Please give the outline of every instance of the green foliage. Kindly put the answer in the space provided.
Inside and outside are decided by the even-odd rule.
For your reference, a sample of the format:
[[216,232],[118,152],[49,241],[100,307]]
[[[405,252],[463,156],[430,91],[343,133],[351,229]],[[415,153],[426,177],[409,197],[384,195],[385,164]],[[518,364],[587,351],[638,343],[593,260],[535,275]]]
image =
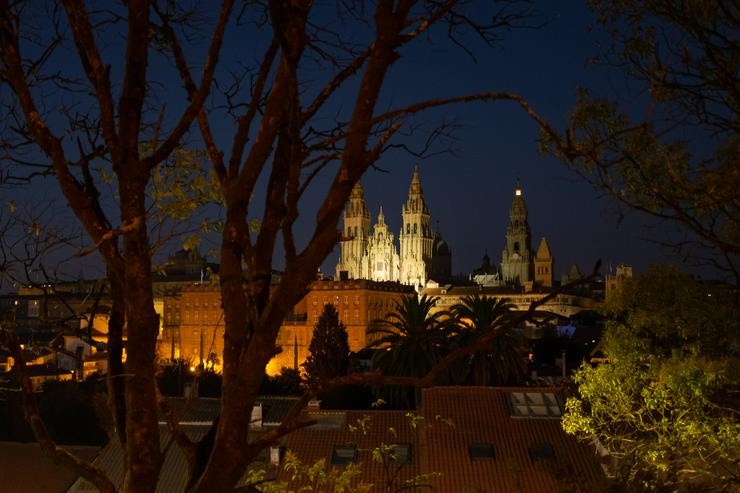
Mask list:
[[[248,475],[248,482],[254,485],[258,491],[265,493],[286,493],[295,491],[306,492],[337,493],[347,493],[352,492],[365,493],[371,491],[372,485],[365,483],[354,484],[355,478],[361,474],[361,468],[359,464],[349,464],[342,469],[333,467],[327,470],[325,459],[321,459],[312,464],[304,464],[292,451],[287,451],[283,459],[282,467],[288,474],[290,481],[269,481],[266,472],[262,470],[250,471]],[[302,485],[299,490],[294,490],[290,483]]]
[[666,357],[677,351],[692,355],[714,358],[740,354],[740,322],[737,318],[737,294],[725,288],[700,283],[674,268],[666,266],[653,266],[643,275],[628,281],[618,294],[605,305],[604,313],[608,320],[605,343],[612,357],[616,358],[637,353]]
[[332,304],[326,304],[314,328],[309,350],[309,354],[303,366],[306,371],[308,379],[314,381],[325,381],[338,376],[346,375],[349,364],[349,352],[348,335],[345,327],[339,320],[338,312]]
[[482,350],[462,361],[460,374],[463,382],[472,385],[515,385],[521,383],[525,374],[525,366],[521,351],[522,345],[521,337],[512,330],[504,325],[510,313],[512,306],[507,299],[488,298],[477,295],[462,298],[462,303],[452,307],[451,311],[460,327],[454,343],[459,347],[465,347],[476,343],[481,336],[494,334],[490,343]]
[[655,268],[625,286],[621,294],[607,306],[608,321],[604,350],[610,362],[593,368],[585,365],[575,374],[579,397],[568,399],[563,424],[565,431],[586,439],[594,437],[620,460],[616,476],[626,491],[717,491],[726,486],[740,487],[740,425],[738,421],[740,402],[734,396],[740,386],[740,362],[737,351],[738,335],[737,319],[727,310],[736,310],[736,305],[723,298],[721,292],[708,293],[707,287],[672,269]]
[[180,220],[188,220],[203,205],[220,202],[220,188],[214,173],[208,171],[207,158],[204,151],[194,151],[183,149],[177,149],[169,159],[155,168],[152,173],[150,195],[151,202],[157,205],[158,212],[168,218]]
[[[381,336],[368,346],[377,349],[373,356],[373,366],[387,375],[421,377],[427,374],[446,352],[451,348],[454,329],[446,312],[440,311],[430,314],[438,298],[429,298],[425,295],[420,297],[413,295],[404,297],[377,327],[369,330],[369,334]],[[419,403],[421,390],[393,385],[385,385],[380,391],[381,397],[395,407],[410,408]],[[446,374],[442,379],[449,378]]]
[[[268,472],[263,469],[249,470],[248,475],[248,483],[253,485],[260,491],[265,493],[310,492],[331,492],[335,493],[381,491],[392,493],[408,491],[434,490],[434,482],[441,474],[435,472],[417,475],[403,480],[401,473],[409,465],[399,452],[398,432],[390,426],[385,433],[385,440],[370,449],[360,449],[359,451],[368,454],[372,462],[380,465],[383,475],[375,485],[360,480],[363,470],[362,462],[348,464],[340,468],[328,466],[325,459],[321,459],[311,464],[304,464],[290,449],[286,452],[280,467],[284,472],[281,476],[288,480],[271,480]],[[367,414],[353,422],[348,424],[348,428],[351,432],[363,435],[369,434],[373,425],[372,418]],[[424,418],[413,413],[407,413],[408,425],[413,435],[413,442],[418,444],[418,435],[422,427],[433,425],[425,422]],[[437,419],[446,426],[453,426],[449,420]]]

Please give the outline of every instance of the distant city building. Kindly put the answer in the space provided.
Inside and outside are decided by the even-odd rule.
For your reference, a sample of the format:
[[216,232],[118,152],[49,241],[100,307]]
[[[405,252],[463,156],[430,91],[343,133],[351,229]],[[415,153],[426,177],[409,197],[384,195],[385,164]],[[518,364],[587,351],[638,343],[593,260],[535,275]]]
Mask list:
[[430,225],[430,211],[425,201],[421,184],[418,165],[415,165],[407,199],[401,210],[402,223],[399,235],[399,249],[396,245],[395,238],[385,222],[385,216],[381,207],[376,223],[371,231],[371,217],[365,201],[362,187],[359,181],[354,187],[344,213],[343,222],[343,238],[340,255],[336,268],[336,278],[340,280],[357,279],[366,279],[374,281],[395,281],[414,287],[417,291],[424,287],[428,279],[442,280],[451,277],[451,251],[438,230],[433,236]]
[[[314,327],[327,303],[333,304],[347,330],[350,350],[359,351],[369,344],[368,329],[394,309],[396,303],[404,296],[414,294],[413,288],[394,282],[380,282],[365,280],[334,281],[330,280],[316,280],[309,285],[308,292],[283,322],[276,342],[283,350],[267,365],[268,374],[277,374],[282,367],[298,368],[306,359]],[[215,285],[203,284],[183,287],[180,291],[168,293],[164,299],[164,320],[162,336],[159,341],[159,353],[161,358],[186,358],[194,365],[212,365],[220,371],[223,351],[224,320],[219,287]]]
[[[534,291],[526,292],[513,290],[510,286],[490,287],[463,285],[430,285],[420,293],[438,299],[433,311],[450,310],[454,305],[462,303],[464,298],[476,295],[494,298],[505,298],[514,306],[513,310],[524,311],[528,310],[532,302],[536,302],[548,294],[549,290],[545,291]],[[597,301],[592,297],[574,293],[569,291],[558,294],[544,304],[538,307],[537,311],[541,313],[548,312],[564,319],[569,318],[583,311],[596,309]]]
[[500,286],[503,285],[503,280],[499,271],[491,262],[486,251],[482,260],[481,266],[473,271],[470,276],[470,280],[474,282],[479,286],[488,287]]
[[633,270],[631,266],[621,264],[617,267],[615,272],[611,271],[607,273],[605,282],[606,284],[606,300],[610,300],[614,296],[621,290],[625,282],[633,277]]
[[553,267],[554,261],[547,242],[546,238],[542,237],[536,253],[534,261],[535,273],[535,283],[543,287],[549,288],[553,287]]
[[576,281],[582,278],[583,276],[578,267],[575,263],[570,266],[569,271],[561,276],[561,284],[565,284]]

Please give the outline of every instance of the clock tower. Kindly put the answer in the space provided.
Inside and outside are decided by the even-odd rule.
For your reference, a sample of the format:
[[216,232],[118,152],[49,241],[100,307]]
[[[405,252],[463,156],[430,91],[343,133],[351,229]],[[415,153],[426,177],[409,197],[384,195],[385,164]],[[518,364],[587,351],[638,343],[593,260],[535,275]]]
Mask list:
[[527,219],[527,211],[523,196],[521,187],[517,184],[509,214],[509,221],[506,232],[506,244],[502,254],[502,276],[505,282],[520,284],[532,281],[531,231]]

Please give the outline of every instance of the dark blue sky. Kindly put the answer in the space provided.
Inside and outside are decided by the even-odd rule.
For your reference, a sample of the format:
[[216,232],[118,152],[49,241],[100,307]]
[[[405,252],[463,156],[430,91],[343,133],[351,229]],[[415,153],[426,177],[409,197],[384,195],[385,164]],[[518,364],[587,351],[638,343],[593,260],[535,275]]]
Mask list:
[[[419,161],[423,188],[435,226],[438,221],[444,237],[453,250],[453,273],[466,273],[478,266],[486,249],[494,262],[500,261],[509,209],[517,177],[521,183],[528,208],[534,250],[542,236],[547,238],[556,261],[555,270],[557,277],[575,263],[586,273],[600,257],[606,266],[627,263],[642,271],[648,263],[666,261],[664,249],[642,239],[656,234],[642,226],[649,218],[631,211],[620,221],[613,201],[584,182],[558,160],[538,152],[538,128],[520,108],[508,103],[472,103],[425,114],[417,120],[429,129],[441,119],[454,121],[460,125],[455,134],[459,140],[453,144],[458,152],[419,160],[399,152],[386,155],[379,164],[389,173],[369,171],[362,180],[368,205],[375,221],[381,203],[388,222],[397,234],[400,223],[400,208],[406,197],[413,163]],[[503,41],[491,48],[473,43],[477,64],[461,50],[441,41],[431,48],[410,50],[410,56],[394,67],[385,90],[386,99],[394,101],[416,100],[484,91],[509,91],[523,95],[538,112],[560,129],[564,128],[566,116],[574,103],[578,86],[587,87],[600,94],[622,98],[627,88],[622,73],[587,64],[587,60],[598,54],[605,35],[593,27],[594,17],[582,3],[569,2],[544,2],[537,6],[540,20],[547,22],[542,28],[517,30],[505,35]],[[333,274],[338,250],[324,264],[324,271]],[[658,236],[666,233],[664,226]]]
[[[418,148],[441,121],[455,123],[454,141],[439,141],[436,150],[455,150],[421,159],[398,150],[388,151],[377,164],[386,172],[370,170],[362,181],[374,222],[381,204],[390,227],[398,234],[401,205],[406,199],[413,164],[419,162],[423,187],[434,225],[438,224],[453,253],[453,273],[467,273],[479,265],[485,250],[496,263],[500,261],[508,212],[517,178],[521,183],[529,212],[533,250],[543,236],[547,238],[555,259],[556,277],[575,263],[586,273],[600,257],[606,266],[627,263],[642,271],[649,262],[669,261],[660,247],[641,238],[665,237],[667,229],[663,226],[658,232],[644,229],[647,218],[631,211],[619,222],[614,201],[591,188],[554,157],[538,154],[538,129],[517,105],[502,103],[472,103],[425,112],[406,122],[416,130],[410,135],[398,135],[395,142]],[[521,29],[503,34],[503,39],[490,48],[471,35],[462,38],[476,60],[449,42],[443,30],[434,30],[401,52],[402,58],[390,69],[377,112],[432,98],[456,96],[485,91],[506,91],[520,94],[555,127],[562,130],[579,86],[627,102],[629,110],[640,114],[640,87],[629,87],[622,72],[586,64],[588,59],[599,53],[606,38],[583,3],[574,1],[545,2],[535,5],[538,14],[530,22],[544,24],[536,29]],[[261,57],[265,38],[230,30],[218,72],[222,75],[236,69],[235,58],[250,64]],[[183,91],[166,57],[152,57],[149,75],[160,82],[151,88],[167,102],[167,119],[174,119],[183,103]],[[64,224],[64,204],[53,183],[36,180],[27,191],[1,189],[4,196],[33,207],[53,203],[55,223]],[[333,169],[322,173],[307,196],[297,227],[297,237],[307,239],[314,222],[316,205],[333,177]],[[122,36],[111,31],[101,43],[107,62],[111,63],[113,80],[121,76]],[[353,80],[322,114],[326,121],[346,116],[352,105]],[[303,73],[307,101],[331,73],[307,64]],[[218,140],[225,148],[231,140],[234,126],[214,112],[211,119]],[[66,73],[79,72],[79,64],[70,45],[57,63]],[[338,249],[323,263],[323,271],[333,275]],[[264,198],[259,194],[252,200],[256,212],[260,212]],[[203,59],[198,49],[188,52],[194,64]],[[189,145],[198,146],[197,131],[188,136]],[[216,239],[204,243],[203,251],[218,244]],[[319,12],[333,3],[317,5]],[[362,40],[361,29],[352,35]],[[70,274],[78,272],[77,267],[69,267]]]

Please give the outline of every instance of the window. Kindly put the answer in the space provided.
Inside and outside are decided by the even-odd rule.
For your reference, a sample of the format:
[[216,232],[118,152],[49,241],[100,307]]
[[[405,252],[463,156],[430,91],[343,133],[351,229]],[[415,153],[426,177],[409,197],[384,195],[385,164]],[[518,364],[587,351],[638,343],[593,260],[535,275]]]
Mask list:
[[40,301],[38,300],[31,300],[28,302],[27,315],[30,318],[38,318],[40,313]]
[[468,448],[469,456],[471,460],[493,460],[495,456],[494,448],[492,443],[487,443],[475,442],[470,444]]
[[529,457],[533,462],[540,461],[555,460],[555,452],[553,446],[549,443],[543,442],[541,443],[530,444],[528,448]]
[[406,228],[406,233],[409,234],[410,234],[410,223],[407,223]]
[[396,464],[411,464],[411,444],[407,443],[401,443],[399,444],[394,444],[390,446],[391,461]]
[[331,462],[332,465],[341,466],[356,462],[358,453],[357,447],[354,445],[335,445],[332,453]]
[[417,225],[415,222],[413,225],[413,233],[416,234],[417,234]]
[[537,418],[561,418],[563,406],[561,397],[553,393],[533,392],[510,392],[509,397],[512,417]]

